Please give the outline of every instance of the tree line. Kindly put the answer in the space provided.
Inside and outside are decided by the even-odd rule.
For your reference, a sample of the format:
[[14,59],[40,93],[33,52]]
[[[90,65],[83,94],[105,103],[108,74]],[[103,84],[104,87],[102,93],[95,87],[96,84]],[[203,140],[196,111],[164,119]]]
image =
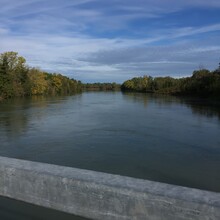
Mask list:
[[76,92],[81,91],[82,87],[81,82],[74,79],[70,79],[67,77],[60,74],[51,74],[36,68],[27,67],[25,57],[19,56],[17,52],[6,52],[1,54],[0,55],[0,100],[9,98],[14,97],[28,96],[35,95],[59,95],[64,94],[62,95],[72,94]]
[[134,91],[141,92],[158,93],[163,94],[186,95],[209,96],[216,96],[220,97],[220,70],[211,71],[204,69],[194,71],[191,77],[187,77],[176,79],[178,78],[166,77],[156,77],[154,78],[150,76],[136,77],[126,81],[122,84],[121,89],[124,91]]
[[180,79],[169,77],[154,77],[150,76],[136,77],[125,81],[122,85],[114,83],[92,83],[82,84],[81,82],[56,73],[52,74],[39,69],[27,66],[25,58],[21,56],[19,56],[17,52],[7,52],[0,54],[0,100],[15,97],[38,95],[66,95],[75,93],[83,90],[98,91],[117,90],[141,92],[156,93],[166,94],[183,95],[213,96],[220,96],[220,69],[213,71],[211,71],[204,69],[194,71],[191,77],[179,78]]
[[114,82],[112,83],[89,83],[83,84],[83,89],[87,91],[116,91],[121,90],[121,85]]

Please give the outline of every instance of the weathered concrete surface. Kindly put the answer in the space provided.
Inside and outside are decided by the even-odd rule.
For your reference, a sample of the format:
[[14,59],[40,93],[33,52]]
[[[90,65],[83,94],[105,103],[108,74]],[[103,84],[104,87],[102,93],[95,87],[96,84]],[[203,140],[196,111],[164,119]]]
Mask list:
[[220,194],[216,193],[160,183],[144,180],[84,170],[60,166],[0,157],[0,195],[3,196],[54,209],[93,219],[108,220],[199,220],[220,220]]

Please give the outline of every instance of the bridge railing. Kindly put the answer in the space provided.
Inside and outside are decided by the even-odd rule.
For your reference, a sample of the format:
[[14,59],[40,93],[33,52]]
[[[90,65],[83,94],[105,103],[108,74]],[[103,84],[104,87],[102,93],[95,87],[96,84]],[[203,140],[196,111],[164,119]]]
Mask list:
[[6,197],[57,210],[92,219],[103,220],[198,220],[220,220],[220,193],[211,192],[150,181],[91,171],[67,167],[2,157],[0,157],[0,196]]

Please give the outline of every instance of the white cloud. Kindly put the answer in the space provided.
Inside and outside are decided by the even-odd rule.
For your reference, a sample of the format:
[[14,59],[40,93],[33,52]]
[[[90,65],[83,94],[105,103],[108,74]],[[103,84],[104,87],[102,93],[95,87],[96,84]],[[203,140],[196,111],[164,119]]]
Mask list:
[[216,24],[210,25],[209,26],[205,26],[197,28],[191,27],[187,27],[170,30],[171,32],[171,37],[177,38],[180,37],[190,36],[198,34],[208,33],[209,32],[220,31],[220,23]]
[[213,38],[207,41],[193,42],[178,42],[168,46],[157,45],[151,46],[152,39],[120,39],[92,38],[84,35],[73,37],[54,35],[28,36],[10,36],[7,31],[3,31],[0,35],[1,40],[0,43],[1,52],[6,51],[17,51],[23,56],[27,58],[27,62],[32,66],[37,66],[47,71],[54,72],[60,72],[83,81],[117,81],[121,82],[130,77],[147,74],[154,76],[164,75],[181,76],[189,75],[194,69],[198,68],[201,64],[207,68],[213,69],[217,65],[220,52],[220,48],[218,45],[218,38]]
[[[129,77],[146,74],[157,75],[170,75],[177,76],[189,74],[201,64],[208,68],[213,69],[218,61],[220,56],[219,39],[218,34],[206,40],[198,39],[194,41],[191,36],[203,35],[215,32],[220,31],[220,23],[193,26],[187,25],[180,27],[175,27],[176,24],[163,26],[159,25],[156,29],[145,26],[140,30],[138,28],[129,29],[129,25],[137,19],[143,19],[153,21],[160,23],[167,14],[191,7],[220,7],[220,1],[214,0],[207,1],[201,0],[194,0],[190,1],[180,0],[136,0],[119,1],[83,0],[76,1],[68,0],[50,0],[46,1],[40,0],[9,0],[1,0],[0,19],[1,19],[0,30],[0,52],[9,51],[17,51],[23,56],[27,58],[27,62],[32,66],[38,66],[47,71],[64,73],[71,77],[74,77],[86,81],[121,81],[125,80]],[[124,32],[129,31],[134,35],[125,37]],[[146,32],[145,37],[142,33]],[[141,35],[137,35],[140,31]]]
[[5,35],[9,33],[8,29],[4,28],[1,28],[0,26],[0,36],[3,35]]

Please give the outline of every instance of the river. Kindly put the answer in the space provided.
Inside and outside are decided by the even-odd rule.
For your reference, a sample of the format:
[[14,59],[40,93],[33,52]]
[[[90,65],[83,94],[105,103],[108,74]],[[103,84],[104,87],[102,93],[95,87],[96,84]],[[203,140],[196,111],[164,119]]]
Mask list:
[[168,96],[134,93],[108,92],[85,92],[74,96],[56,97],[35,97],[9,100],[0,104],[0,155],[10,157],[93,170],[174,184],[213,191],[220,192],[220,104],[197,98],[183,98]]
[[220,191],[220,109],[200,99],[182,99],[170,96],[161,96],[132,93],[125,94],[120,92],[88,92],[73,96],[59,97],[36,97],[11,100],[0,104],[0,155],[22,159],[49,163],[80,168],[100,171],[186,186],[216,191]]

